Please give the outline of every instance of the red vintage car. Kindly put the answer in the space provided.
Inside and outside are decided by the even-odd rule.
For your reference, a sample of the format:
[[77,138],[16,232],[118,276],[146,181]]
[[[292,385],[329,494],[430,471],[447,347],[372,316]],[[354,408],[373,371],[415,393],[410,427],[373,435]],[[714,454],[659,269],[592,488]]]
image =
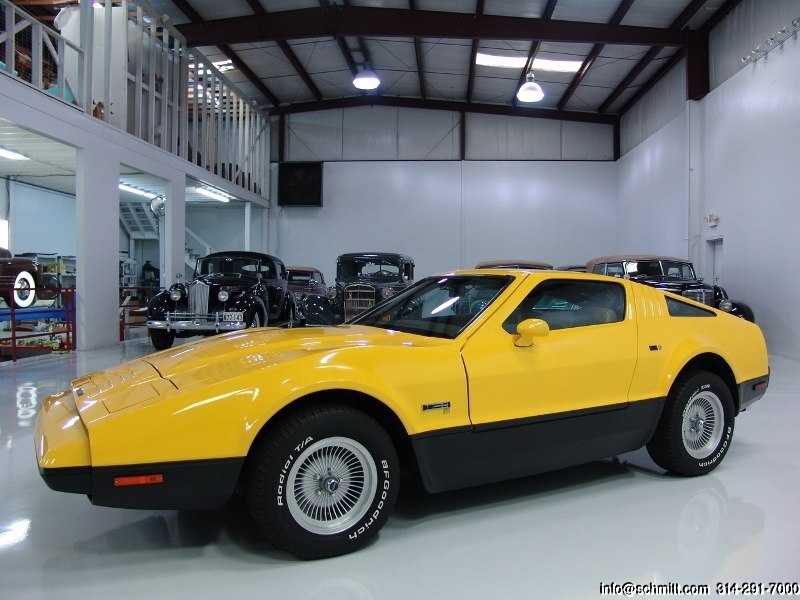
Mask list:
[[11,252],[4,248],[0,248],[0,295],[8,306],[11,306],[12,297],[16,308],[26,308],[32,306],[38,297],[49,299],[56,297],[58,293],[58,282],[55,275],[42,272],[37,261],[24,257],[12,257]]
[[288,286],[290,291],[294,294],[297,301],[300,302],[307,294],[324,296],[326,293],[326,286],[323,274],[320,270],[313,267],[293,266],[287,267],[288,277]]

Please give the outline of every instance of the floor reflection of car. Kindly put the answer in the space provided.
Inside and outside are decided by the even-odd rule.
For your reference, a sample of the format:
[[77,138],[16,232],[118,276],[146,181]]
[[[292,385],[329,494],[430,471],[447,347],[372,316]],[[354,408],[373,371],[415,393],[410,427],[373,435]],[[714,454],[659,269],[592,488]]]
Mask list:
[[221,507],[239,492],[257,527],[274,545],[303,558],[324,558],[363,548],[390,517],[404,474],[418,477],[427,492],[441,492],[522,477],[615,456],[645,447],[655,464],[677,476],[706,475],[718,466],[731,448],[736,417],[763,397],[770,379],[765,339],[757,325],[686,298],[621,278],[547,270],[485,269],[449,272],[425,278],[340,326],[249,329],[190,343],[77,379],[67,391],[47,398],[39,411],[34,439],[41,476],[52,489],[87,495],[94,504],[141,509],[193,509]]
[[274,256],[254,252],[238,251],[212,253],[197,260],[193,279],[188,285],[178,282],[153,297],[147,307],[147,324],[153,345],[157,349],[169,348],[176,337],[213,334],[263,326],[275,321],[292,321],[297,313],[293,295],[289,293],[286,269],[282,261]]

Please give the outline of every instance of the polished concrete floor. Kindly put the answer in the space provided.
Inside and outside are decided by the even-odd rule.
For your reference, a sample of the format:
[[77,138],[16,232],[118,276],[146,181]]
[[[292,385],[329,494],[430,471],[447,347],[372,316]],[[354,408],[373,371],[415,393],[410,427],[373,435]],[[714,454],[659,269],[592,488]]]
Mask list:
[[358,553],[323,561],[302,562],[274,549],[255,534],[247,518],[234,508],[202,513],[122,510],[92,506],[84,496],[51,492],[39,478],[34,458],[32,432],[37,407],[47,395],[67,387],[71,378],[149,352],[147,341],[141,339],[104,350],[45,356],[0,364],[0,597],[15,600],[129,598],[209,599],[282,598],[302,599],[487,598],[597,598],[601,583],[670,583],[797,582],[800,577],[800,362],[771,356],[772,378],[767,396],[737,419],[735,439],[726,460],[709,476],[687,479],[664,476],[642,450],[619,458],[522,480],[440,495],[428,495],[416,488],[402,491],[397,509],[375,542]]

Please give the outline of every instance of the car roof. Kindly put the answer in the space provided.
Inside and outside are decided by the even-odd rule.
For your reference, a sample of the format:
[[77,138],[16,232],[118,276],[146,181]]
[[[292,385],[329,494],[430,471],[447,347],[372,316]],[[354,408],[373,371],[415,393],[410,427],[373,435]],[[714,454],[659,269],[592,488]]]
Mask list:
[[545,262],[530,260],[492,260],[478,263],[474,268],[511,268],[548,270],[553,269],[553,265]]
[[274,261],[283,264],[283,261],[276,257],[268,254],[249,251],[221,251],[205,255],[207,256],[200,257],[201,259],[223,257],[237,257],[255,259],[263,260],[265,259]]
[[288,271],[301,271],[316,272],[320,272],[320,269],[314,267],[294,266],[290,266],[286,267]]
[[630,254],[628,255],[612,255],[595,258],[587,261],[586,266],[587,271],[591,271],[595,265],[600,264],[617,262],[640,261],[663,260],[690,263],[688,259],[664,255]]
[[399,258],[406,261],[413,262],[413,260],[410,256],[398,253],[384,252],[358,252],[356,253],[346,253],[339,256],[337,260],[346,259],[344,260],[353,259],[365,258],[372,259],[395,259]]

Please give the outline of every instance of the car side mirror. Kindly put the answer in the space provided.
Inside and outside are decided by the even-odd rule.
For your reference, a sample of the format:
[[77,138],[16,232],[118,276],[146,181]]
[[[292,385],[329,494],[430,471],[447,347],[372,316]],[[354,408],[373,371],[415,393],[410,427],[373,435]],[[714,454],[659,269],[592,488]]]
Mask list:
[[547,336],[550,331],[549,325],[544,320],[534,318],[524,320],[517,325],[516,331],[519,336],[514,343],[516,347],[528,347],[533,346],[534,338]]

